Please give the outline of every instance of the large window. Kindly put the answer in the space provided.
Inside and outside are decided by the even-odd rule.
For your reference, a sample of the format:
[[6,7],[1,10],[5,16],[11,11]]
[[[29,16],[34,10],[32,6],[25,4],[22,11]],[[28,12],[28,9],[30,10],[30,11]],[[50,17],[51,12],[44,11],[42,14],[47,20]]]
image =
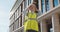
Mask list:
[[41,10],[42,8],[42,13],[46,12],[45,11],[45,7],[44,0],[41,0],[41,7],[42,5]]
[[58,5],[58,0],[53,0],[53,5],[54,7]]
[[46,2],[46,11],[50,10],[49,9],[49,0],[44,1]]

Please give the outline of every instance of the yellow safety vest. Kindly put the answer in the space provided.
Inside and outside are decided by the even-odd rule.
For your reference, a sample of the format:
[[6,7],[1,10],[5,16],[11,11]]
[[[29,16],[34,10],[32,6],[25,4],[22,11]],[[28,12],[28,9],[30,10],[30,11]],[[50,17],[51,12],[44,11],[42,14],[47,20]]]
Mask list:
[[[38,31],[38,23],[36,19],[37,16],[36,13],[28,13],[28,19],[25,20],[27,20],[24,24],[24,32],[27,32],[25,31],[31,29],[37,31]],[[30,18],[31,18],[31,19],[30,20]]]
[[37,17],[36,13],[30,13],[32,12],[28,13],[28,18],[36,18]]

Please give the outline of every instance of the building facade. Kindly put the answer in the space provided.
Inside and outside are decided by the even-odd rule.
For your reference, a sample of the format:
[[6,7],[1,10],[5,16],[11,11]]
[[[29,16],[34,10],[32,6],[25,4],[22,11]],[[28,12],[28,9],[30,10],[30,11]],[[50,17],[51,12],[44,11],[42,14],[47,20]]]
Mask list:
[[36,19],[38,20],[39,28],[39,32],[60,32],[60,0],[16,0],[16,1],[12,8],[10,12],[10,21],[9,32],[24,32],[24,27],[25,17],[28,12],[29,9],[27,8],[31,7],[34,3],[37,3],[36,6],[38,12],[37,15],[38,15]]

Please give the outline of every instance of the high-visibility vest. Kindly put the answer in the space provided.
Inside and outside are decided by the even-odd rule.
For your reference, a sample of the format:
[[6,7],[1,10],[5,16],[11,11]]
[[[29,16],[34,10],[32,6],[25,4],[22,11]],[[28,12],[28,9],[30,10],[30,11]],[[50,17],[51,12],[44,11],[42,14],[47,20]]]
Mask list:
[[37,16],[36,13],[30,13],[32,12],[28,13],[28,18],[35,18],[35,20]]
[[37,31],[38,31],[38,23],[36,19],[37,16],[36,13],[28,13],[28,18],[26,22],[24,24],[24,32],[26,32],[26,31],[31,29]]

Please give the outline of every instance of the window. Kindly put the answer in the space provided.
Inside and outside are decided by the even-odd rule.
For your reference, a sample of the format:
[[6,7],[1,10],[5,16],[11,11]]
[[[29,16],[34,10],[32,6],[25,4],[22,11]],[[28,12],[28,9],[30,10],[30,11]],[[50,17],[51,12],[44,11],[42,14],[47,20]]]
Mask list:
[[14,31],[16,28],[15,22],[14,21]]
[[21,14],[21,6],[19,6],[19,17]]
[[28,4],[29,6],[29,2],[31,1],[28,0]]
[[25,0],[24,3],[24,10],[27,6],[27,0]]
[[17,12],[17,19],[18,17],[18,8],[16,12]]
[[57,6],[58,4],[58,0],[53,0],[53,7]]
[[22,14],[21,16],[20,27],[22,26]]
[[24,10],[26,7],[26,0],[24,2]]
[[31,4],[32,0],[28,0],[28,5]]
[[17,24],[18,26],[19,29],[19,17],[18,20],[17,19],[18,22]]
[[23,3],[23,12],[24,10],[24,1]]
[[14,22],[14,29],[17,29],[19,27],[19,23],[18,20]]
[[24,22],[24,14],[22,14],[22,26]]
[[19,17],[19,27],[23,26],[22,25],[22,17],[23,16]]
[[11,25],[10,28],[10,32],[14,31],[13,30],[13,25]]
[[13,32],[14,30],[14,22],[13,24]]
[[19,26],[20,28],[20,23],[21,19],[19,16]]
[[12,15],[10,19],[10,23],[14,21],[14,15]]
[[23,10],[23,5],[21,3],[21,13]]
[[45,7],[44,0],[41,0],[41,4],[42,8],[40,9],[42,9],[42,13],[46,12],[45,11]]
[[46,11],[50,10],[49,9],[49,0],[44,1],[46,2]]
[[15,21],[17,17],[17,10],[15,13]]
[[20,5],[18,8],[18,17],[20,13]]
[[18,18],[21,13],[20,9],[21,11],[21,8],[19,6],[18,8],[15,12],[15,20]]

